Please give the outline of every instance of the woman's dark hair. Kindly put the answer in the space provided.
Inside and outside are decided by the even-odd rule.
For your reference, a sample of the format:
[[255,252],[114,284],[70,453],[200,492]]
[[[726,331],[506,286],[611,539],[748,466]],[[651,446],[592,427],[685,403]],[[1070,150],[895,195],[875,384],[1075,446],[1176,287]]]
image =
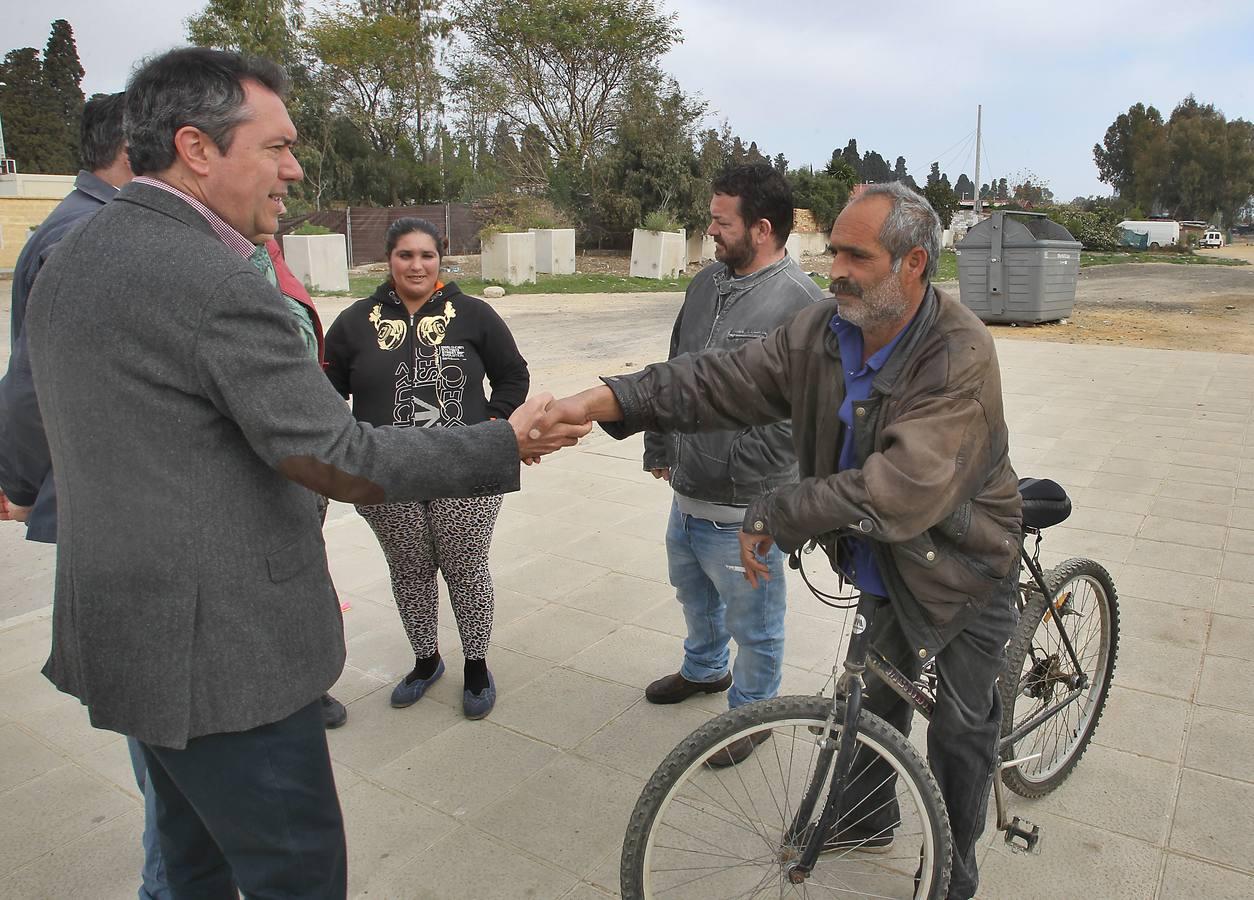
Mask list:
[[713,181],[713,193],[740,198],[741,218],[747,228],[763,218],[769,221],[778,247],[783,247],[793,227],[794,221],[793,199],[791,189],[786,179],[771,166],[765,164],[738,165],[726,170]]
[[174,50],[147,61],[133,74],[126,91],[125,133],[131,167],[136,175],[165,171],[175,162],[174,136],[180,128],[191,126],[203,131],[223,153],[228,153],[236,126],[246,120],[244,81],[254,81],[282,97],[287,89],[287,77],[281,68],[269,60],[237,53],[193,47]]
[[415,217],[403,217],[392,223],[387,230],[385,240],[386,254],[389,259],[392,253],[400,239],[409,233],[421,232],[431,237],[436,247],[437,255],[442,258],[444,250],[444,242],[438,228],[427,220]]
[[97,94],[87,101],[83,109],[80,132],[80,154],[83,169],[94,172],[108,168],[117,157],[124,144],[123,123],[126,94],[120,92],[113,94]]

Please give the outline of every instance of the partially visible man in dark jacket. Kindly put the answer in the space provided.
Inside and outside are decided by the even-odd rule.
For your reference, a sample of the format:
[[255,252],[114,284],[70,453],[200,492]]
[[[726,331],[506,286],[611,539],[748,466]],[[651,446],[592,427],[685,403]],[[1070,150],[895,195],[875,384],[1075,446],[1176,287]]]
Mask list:
[[[728,707],[777,696],[782,675],[786,597],[783,555],[775,548],[765,556],[774,577],[751,586],[740,574],[738,536],[748,503],[768,490],[798,479],[789,423],[785,422],[695,434],[649,432],[645,436],[644,468],[670,483],[674,496],[666,536],[669,576],[688,625],[681,669],[652,682],[645,696],[652,703],[675,703],[697,694],[729,690]],[[689,285],[671,337],[669,358],[716,347],[731,349],[764,339],[767,334],[824,295],[783,248],[793,225],[793,200],[787,181],[768,164],[735,166],[714,180],[707,233],[715,240],[717,261],[703,269]],[[739,763],[751,753],[755,743],[748,737],[728,748],[716,761],[726,764]],[[729,642],[734,637],[737,647],[734,669],[729,672]]]
[[[972,898],[977,890],[976,845],[983,829],[1001,714],[995,683],[1017,614],[1013,603],[1022,507],[1009,457],[999,369],[993,340],[976,315],[930,283],[940,250],[940,223],[927,201],[898,182],[871,186],[842,212],[831,231],[833,300],[809,308],[766,338],[733,352],[713,350],[658,364],[553,404],[547,422],[620,422],[605,429],[617,437],[641,430],[705,431],[791,419],[801,478],[750,503],[741,534],[741,561],[751,582],[770,574],[759,555],[773,545],[792,552],[812,537],[840,532],[840,568],[878,608],[870,630],[872,643],[909,677],[934,658],[939,676],[936,707],[927,732],[928,761],[944,798],[954,838],[949,900]],[[872,796],[846,799],[850,807],[865,810],[842,841],[858,848],[862,833],[880,850],[892,845],[897,812],[891,771],[850,776]],[[863,704],[905,733],[911,725],[912,708],[870,675]]]
[[12,289],[11,332],[11,354],[8,372],[0,382],[0,510],[0,518],[26,522],[28,541],[56,543],[56,500],[50,460],[35,396],[24,329],[27,299],[39,271],[51,253],[72,228],[101,209],[132,177],[123,136],[124,93],[91,98],[85,105],[81,122],[80,153],[84,169],[78,173],[74,189],[30,236],[17,259]]

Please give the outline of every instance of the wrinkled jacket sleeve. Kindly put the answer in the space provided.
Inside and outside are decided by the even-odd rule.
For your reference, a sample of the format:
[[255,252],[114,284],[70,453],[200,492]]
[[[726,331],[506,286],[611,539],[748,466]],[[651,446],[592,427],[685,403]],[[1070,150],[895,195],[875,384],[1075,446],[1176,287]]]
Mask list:
[[452,429],[375,427],[357,421],[318,366],[311,361],[289,312],[265,282],[245,273],[232,275],[213,291],[197,332],[194,357],[204,395],[228,419],[236,424],[255,453],[279,473],[323,495],[346,502],[373,504],[502,493],[519,489],[518,445],[511,426],[503,421]]
[[22,330],[15,343],[8,371],[0,383],[0,489],[15,505],[32,506],[45,479],[51,471],[51,457],[36,396],[30,362],[26,331]]
[[883,449],[870,455],[861,469],[849,469],[825,478],[810,478],[777,489],[751,502],[745,518],[746,530],[770,534],[783,551],[790,552],[812,537],[839,529],[854,529],[879,542],[898,543],[914,538],[944,519],[962,501],[976,495],[991,464],[990,431],[983,405],[972,396],[921,395],[882,432]]
[[[671,456],[672,442],[666,434],[655,431],[646,431],[643,439],[644,447],[643,464],[645,470],[650,470],[671,467],[674,461]],[[684,306],[682,304],[673,326],[668,351],[668,360],[673,359],[677,356],[684,310],[688,299],[686,295]]]
[[485,373],[492,389],[486,405],[488,415],[506,420],[526,399],[530,384],[530,377],[527,362],[521,354],[507,325],[498,313],[485,303],[481,309],[484,317],[483,358]]
[[603,430],[617,438],[644,431],[695,433],[699,431],[726,430],[772,423],[791,418],[789,386],[792,357],[787,329],[781,326],[765,338],[731,351],[719,348],[679,356],[667,362],[652,365],[637,373],[602,378],[616,397],[625,417],[621,422],[602,423]]

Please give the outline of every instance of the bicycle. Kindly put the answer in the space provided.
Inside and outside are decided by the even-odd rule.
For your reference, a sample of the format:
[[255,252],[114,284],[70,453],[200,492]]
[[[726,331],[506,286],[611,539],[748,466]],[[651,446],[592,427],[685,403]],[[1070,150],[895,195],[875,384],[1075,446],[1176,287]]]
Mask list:
[[[859,596],[847,653],[833,668],[833,695],[784,696],[745,705],[714,718],[676,745],[647,782],[629,820],[620,862],[623,898],[745,898],[759,896],[943,897],[948,887],[951,847],[948,817],[938,787],[922,756],[900,732],[861,706],[867,669],[928,718],[934,706],[936,674],[928,669],[913,682],[868,643],[873,604]],[[1064,490],[1052,481],[1023,479],[1024,531],[1020,544],[1019,623],[1011,637],[998,687],[1002,701],[999,777],[993,778],[998,828],[1014,848],[1037,852],[1040,828],[1008,813],[1004,787],[1031,799],[1058,788],[1080,761],[1102,713],[1117,660],[1118,598],[1110,574],[1092,559],[1069,559],[1045,573],[1039,561],[1043,529],[1067,519],[1072,506]],[[752,756],[735,767],[711,767],[705,762],[733,742],[750,735],[763,740]],[[820,599],[836,599],[811,584],[798,551],[789,561]],[[858,782],[871,771],[889,773],[875,784]],[[834,563],[832,542],[820,543]]]

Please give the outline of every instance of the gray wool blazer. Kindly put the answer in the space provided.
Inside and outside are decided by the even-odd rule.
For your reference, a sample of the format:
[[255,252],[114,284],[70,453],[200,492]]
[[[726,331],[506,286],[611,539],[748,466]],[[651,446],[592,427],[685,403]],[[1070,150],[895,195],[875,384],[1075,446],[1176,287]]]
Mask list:
[[357,421],[310,356],[283,299],[249,263],[218,240],[203,217],[178,197],[143,184],[130,184],[112,203],[66,238],[35,284],[27,316],[31,361],[60,497],[52,650],[43,674],[87,705],[92,724],[175,749],[198,735],[245,730],[282,719],[320,696],[339,677],[345,654],[340,610],[329,574],[313,490],[347,502],[376,503],[501,493],[519,489],[518,449],[511,426],[503,421],[455,429],[375,428]]

